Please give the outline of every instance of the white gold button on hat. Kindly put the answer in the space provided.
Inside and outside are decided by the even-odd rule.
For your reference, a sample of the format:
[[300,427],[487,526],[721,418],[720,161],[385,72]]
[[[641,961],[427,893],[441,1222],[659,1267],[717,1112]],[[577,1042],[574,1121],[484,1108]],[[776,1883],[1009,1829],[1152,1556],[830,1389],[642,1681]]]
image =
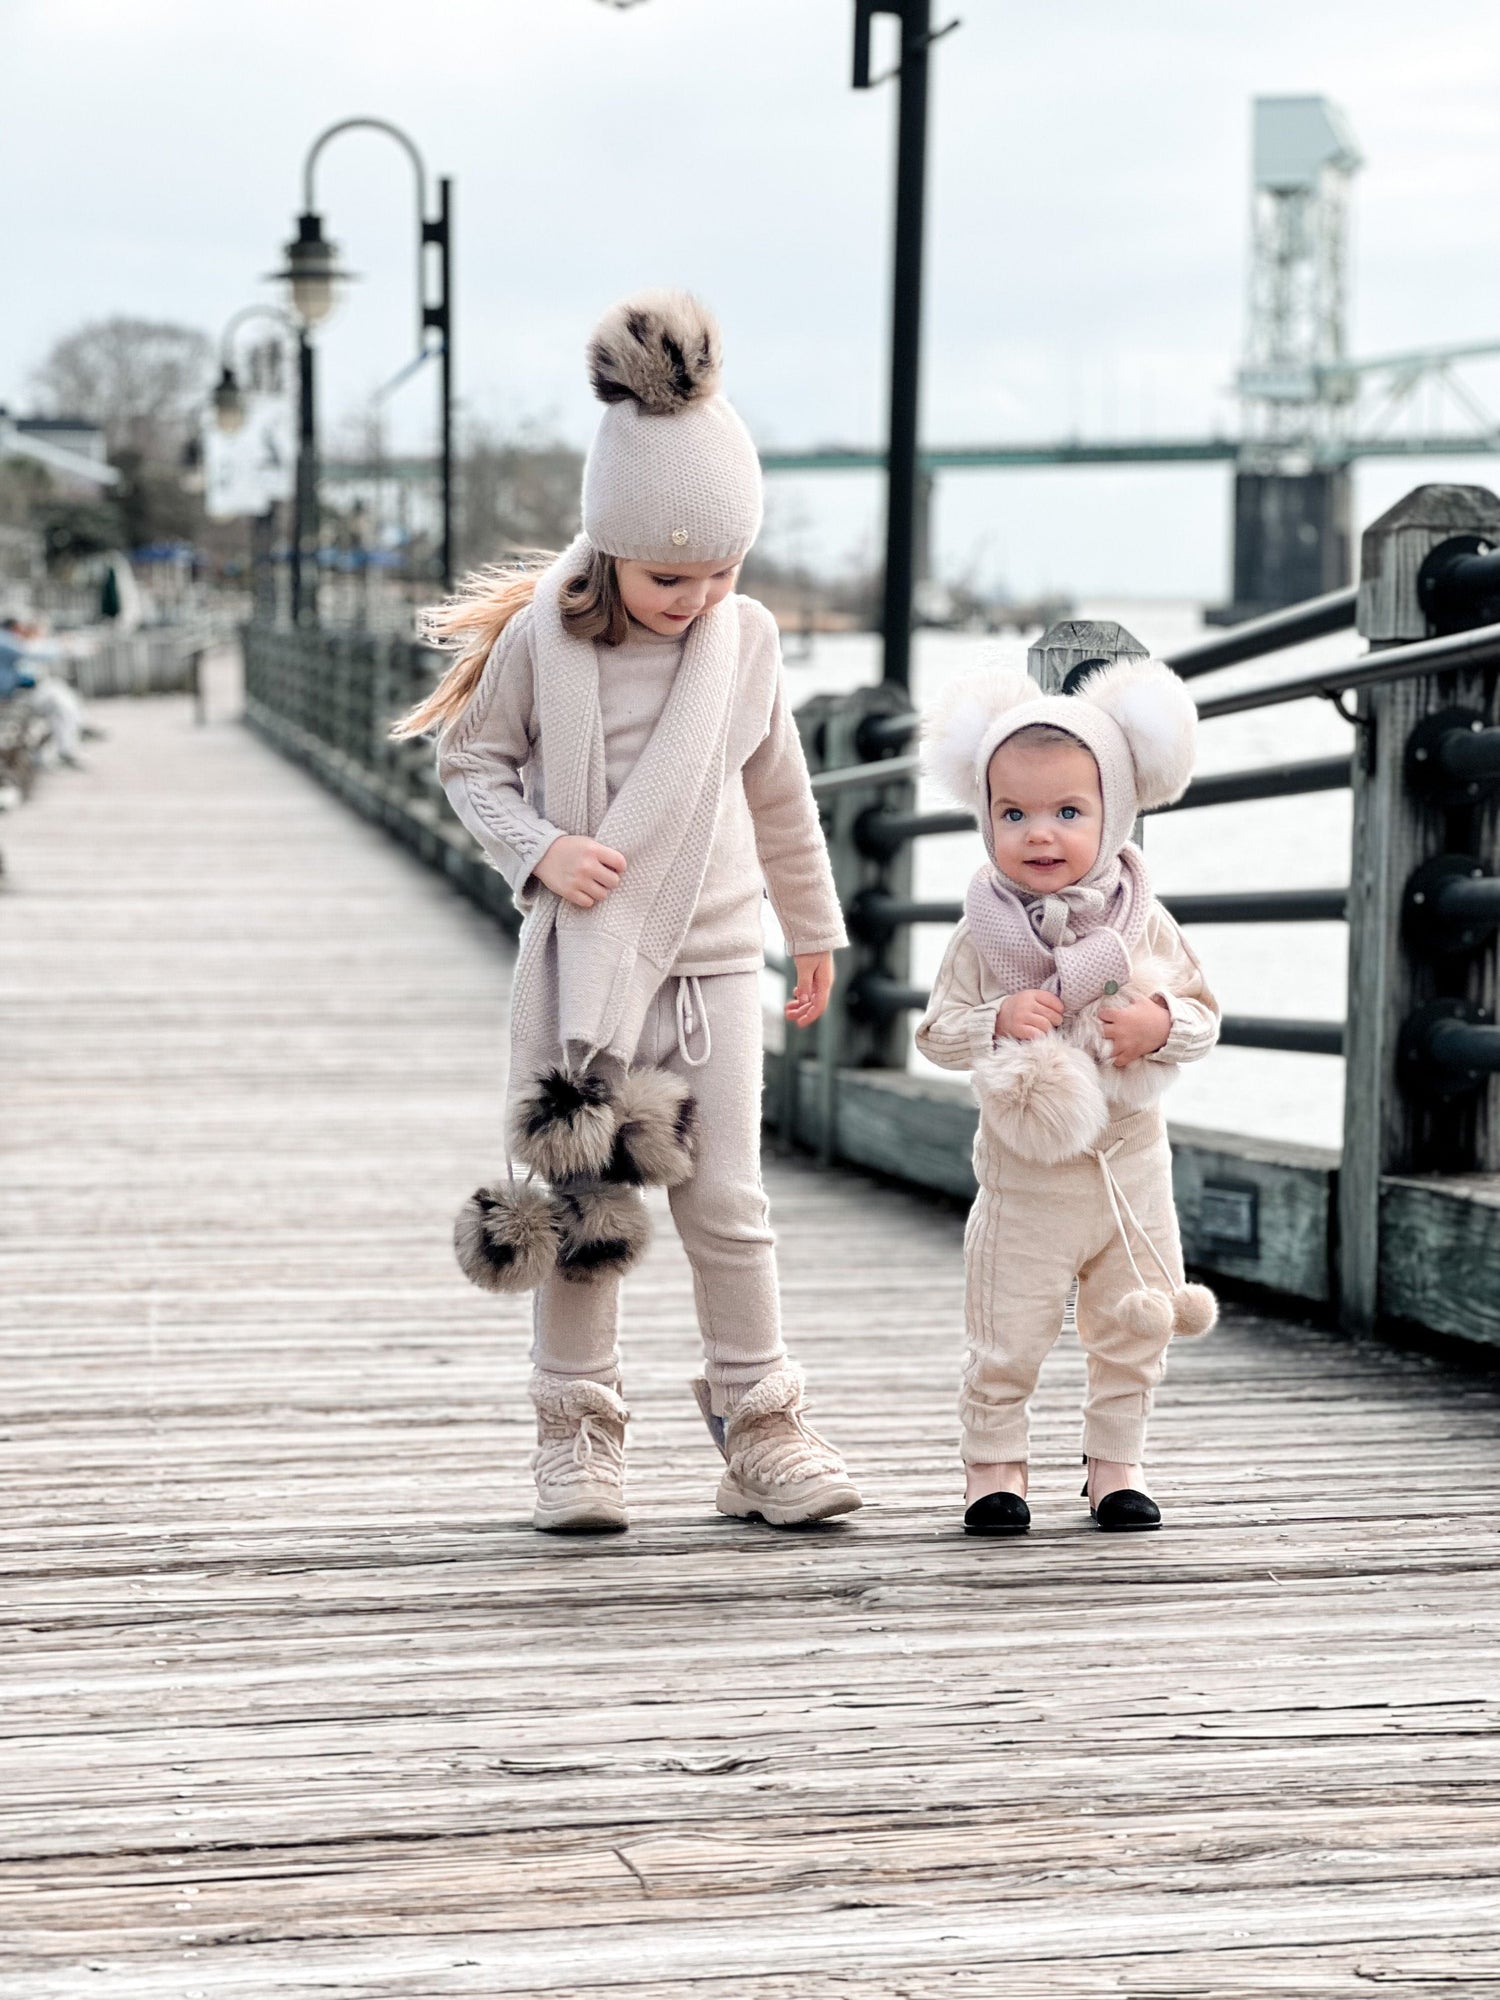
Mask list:
[[671,535],[671,540],[674,546],[681,547],[689,541],[689,532],[684,528],[676,528]]

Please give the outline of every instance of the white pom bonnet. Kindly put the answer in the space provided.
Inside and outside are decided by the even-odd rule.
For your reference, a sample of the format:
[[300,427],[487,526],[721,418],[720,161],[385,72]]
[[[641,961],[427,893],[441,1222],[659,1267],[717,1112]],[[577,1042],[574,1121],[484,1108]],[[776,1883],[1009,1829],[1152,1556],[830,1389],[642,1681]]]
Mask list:
[[1104,821],[1098,866],[1109,864],[1128,840],[1138,813],[1176,801],[1191,780],[1198,713],[1182,681],[1161,661],[1132,659],[1096,669],[1073,694],[1045,694],[1027,674],[1016,668],[992,668],[965,678],[951,687],[923,720],[927,767],[962,805],[974,812],[988,849],[992,842],[987,774],[993,754],[1005,741],[1023,729],[1044,724],[1067,733],[1089,751],[1099,769]]

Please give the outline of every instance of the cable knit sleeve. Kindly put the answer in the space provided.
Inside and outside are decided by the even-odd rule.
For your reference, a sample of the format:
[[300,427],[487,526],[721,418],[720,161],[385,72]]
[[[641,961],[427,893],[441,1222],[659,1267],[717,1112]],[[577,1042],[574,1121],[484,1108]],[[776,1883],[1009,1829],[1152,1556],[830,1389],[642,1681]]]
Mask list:
[[530,609],[515,616],[496,642],[468,704],[440,738],[437,755],[438,776],[454,810],[520,900],[536,864],[561,833],[533,805],[537,732]]
[[982,964],[965,922],[960,923],[949,944],[933,987],[928,1007],[915,1033],[916,1048],[931,1062],[946,1069],[969,1070],[983,1057],[993,1052],[999,997],[985,996]]
[[[757,854],[769,896],[791,956],[809,955],[838,949],[848,942],[801,743],[790,708],[778,651],[775,667],[775,691],[767,734],[742,768],[744,787],[754,826]],[[778,646],[772,627],[769,644]]]
[[1216,1045],[1219,1032],[1220,1008],[1205,979],[1200,964],[1172,918],[1158,904],[1149,917],[1142,946],[1153,958],[1172,969],[1156,995],[1165,1003],[1172,1021],[1166,1044],[1145,1060],[1157,1063],[1181,1064],[1201,1059]]

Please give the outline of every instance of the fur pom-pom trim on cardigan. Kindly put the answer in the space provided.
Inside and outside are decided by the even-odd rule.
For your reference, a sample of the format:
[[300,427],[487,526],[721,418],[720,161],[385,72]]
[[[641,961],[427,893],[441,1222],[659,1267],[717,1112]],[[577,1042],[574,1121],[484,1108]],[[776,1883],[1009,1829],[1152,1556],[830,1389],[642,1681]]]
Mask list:
[[587,355],[590,378],[596,397],[608,404],[630,399],[652,415],[667,415],[718,391],[722,368],[721,341],[717,321],[699,301],[683,291],[643,291],[614,305],[603,317],[589,341]]

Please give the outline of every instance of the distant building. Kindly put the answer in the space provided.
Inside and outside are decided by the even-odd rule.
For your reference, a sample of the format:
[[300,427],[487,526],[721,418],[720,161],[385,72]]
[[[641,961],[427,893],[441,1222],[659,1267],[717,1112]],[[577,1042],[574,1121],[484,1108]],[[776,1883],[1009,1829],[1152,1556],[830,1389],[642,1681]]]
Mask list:
[[0,457],[22,457],[47,467],[65,491],[88,492],[116,484],[120,475],[107,461],[104,429],[91,420],[81,417],[39,417],[14,418],[0,405]]

